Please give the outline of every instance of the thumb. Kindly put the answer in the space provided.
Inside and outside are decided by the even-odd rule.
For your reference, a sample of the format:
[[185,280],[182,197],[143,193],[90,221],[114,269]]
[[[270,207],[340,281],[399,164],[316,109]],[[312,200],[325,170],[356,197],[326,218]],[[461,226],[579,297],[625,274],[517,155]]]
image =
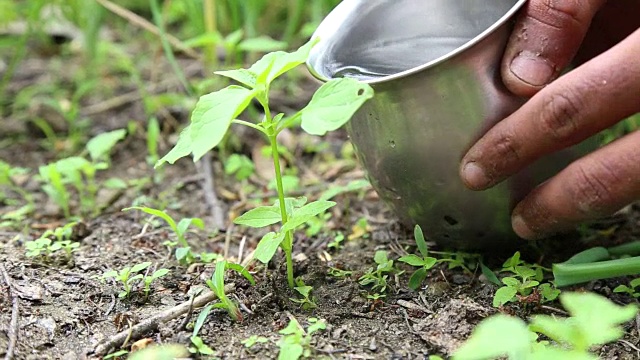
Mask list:
[[509,90],[520,96],[531,96],[555,79],[570,62],[578,50],[596,13],[607,0],[530,0],[523,9],[509,41],[503,60],[501,69],[503,81]]

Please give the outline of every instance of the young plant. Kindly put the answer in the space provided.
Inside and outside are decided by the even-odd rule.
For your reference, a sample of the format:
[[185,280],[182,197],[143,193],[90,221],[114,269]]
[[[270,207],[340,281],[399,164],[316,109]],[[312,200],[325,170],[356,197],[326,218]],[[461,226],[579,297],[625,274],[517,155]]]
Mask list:
[[123,291],[118,294],[119,298],[125,298],[130,296],[131,289],[131,285],[134,281],[142,279],[144,276],[143,274],[139,274],[139,272],[147,268],[151,265],[151,262],[144,262],[130,267],[126,267],[120,270],[119,272],[114,270],[106,272],[102,275],[102,279],[114,278],[121,283],[123,287]]
[[126,131],[121,129],[101,134],[93,138],[87,143],[86,150],[89,155],[90,161],[83,157],[77,156],[62,159],[50,164],[41,166],[39,170],[40,179],[44,182],[43,190],[63,211],[65,217],[70,219],[71,215],[70,203],[71,195],[67,188],[69,185],[75,189],[80,199],[81,212],[93,215],[98,215],[100,210],[96,205],[96,198],[99,187],[96,178],[96,173],[101,170],[107,170],[110,165],[109,153],[116,144],[126,136]]
[[247,348],[252,348],[254,345],[259,344],[266,343],[269,341],[266,337],[255,335],[251,335],[250,337],[241,341],[242,344]]
[[[264,263],[270,262],[279,246],[283,249],[286,261],[288,283],[291,288],[295,287],[292,256],[294,230],[312,218],[322,213],[336,204],[329,201],[318,201],[307,204],[285,197],[280,161],[280,153],[277,138],[281,131],[299,122],[303,130],[314,135],[323,135],[328,131],[336,130],[348,121],[364,102],[374,95],[371,87],[354,79],[344,78],[329,81],[319,88],[308,105],[294,115],[287,117],[283,114],[273,114],[269,105],[270,86],[276,78],[305,62],[316,40],[312,40],[293,53],[279,51],[267,54],[248,69],[244,69],[216,72],[239,82],[242,86],[233,85],[216,92],[201,97],[192,113],[191,124],[181,132],[176,146],[158,162],[157,167],[166,162],[171,163],[191,154],[195,162],[220,143],[232,123],[248,126],[265,136],[270,145],[274,168],[278,198],[276,205],[253,209],[234,221],[238,224],[254,227],[266,227],[280,222],[281,226],[276,232],[270,232],[261,239],[255,251],[255,258]],[[262,121],[258,124],[236,119],[254,99],[262,106],[264,113]]]
[[393,260],[388,259],[386,251],[380,251],[375,252],[374,260],[377,265],[375,269],[371,268],[363,275],[359,279],[359,284],[363,286],[371,286],[371,289],[374,293],[381,294],[385,293],[388,285],[388,276],[394,271]]
[[343,233],[337,233],[334,237],[333,241],[327,244],[327,248],[331,249],[335,249],[337,251],[341,249],[342,245],[342,243],[345,239],[345,237]]
[[401,257],[398,261],[403,262],[409,265],[420,268],[414,272],[410,278],[408,286],[413,290],[418,290],[426,277],[429,271],[438,261],[437,259],[429,256],[428,248],[422,231],[420,226],[416,225],[414,229],[414,235],[417,247],[421,255],[422,256],[412,255],[414,254]]
[[247,156],[238,154],[231,154],[226,160],[224,166],[225,174],[230,175],[234,175],[236,179],[240,181],[248,179],[255,171],[255,166],[253,162]]
[[312,351],[311,342],[313,334],[318,331],[326,329],[326,324],[324,320],[319,320],[315,318],[308,318],[309,325],[305,331],[304,329],[295,318],[291,317],[290,321],[287,327],[280,331],[280,334],[284,335],[278,343],[280,350],[278,358],[280,360],[296,360],[302,357],[306,358],[312,356]]
[[[633,305],[622,307],[615,304],[603,297],[592,293],[562,293],[559,300],[572,317],[562,318],[545,315],[534,315],[529,326],[521,319],[500,314],[484,320],[480,323],[463,346],[457,350],[453,357],[454,360],[478,360],[504,358],[516,360],[568,359],[595,360],[599,358],[589,351],[593,346],[606,344],[615,341],[623,336],[624,332],[620,325],[635,318],[638,308]],[[544,335],[554,342],[538,341],[538,334]]]
[[306,285],[302,279],[297,279],[296,282],[297,286],[293,288],[303,297],[300,299],[289,298],[292,302],[299,304],[305,310],[311,310],[316,308],[317,306],[315,299],[311,294],[313,287]]
[[148,299],[150,291],[150,287],[153,282],[157,279],[166,276],[170,271],[167,269],[163,268],[155,271],[152,275],[148,275],[143,277],[144,289],[144,293],[145,299]]
[[34,208],[33,196],[21,187],[15,184],[13,178],[18,175],[24,175],[28,174],[28,170],[23,168],[13,167],[0,159],[0,203],[9,201],[7,201],[9,195],[6,193],[5,189],[13,192],[17,194],[25,200],[30,208]]
[[217,296],[220,302],[209,306],[213,308],[218,308],[225,309],[233,320],[236,321],[242,322],[243,318],[242,314],[235,303],[226,296],[224,280],[225,273],[228,269],[236,271],[245,277],[253,285],[255,285],[255,281],[250,273],[240,265],[227,262],[226,260],[217,260],[216,267],[211,279],[206,281],[206,283],[209,287]]
[[27,257],[37,257],[42,256],[46,259],[50,258],[53,254],[59,250],[64,250],[66,259],[70,260],[73,252],[75,252],[79,246],[79,243],[70,241],[73,234],[73,228],[77,223],[72,222],[52,230],[48,230],[43,233],[40,238],[33,241],[29,241],[25,243]]
[[502,306],[509,302],[518,301],[519,297],[526,298],[535,293],[540,295],[540,299],[534,302],[546,302],[555,300],[561,292],[548,283],[541,284],[544,278],[543,268],[535,265],[529,265],[520,259],[520,253],[518,251],[504,263],[502,272],[512,273],[514,275],[502,278],[501,281],[504,285],[496,291],[493,300],[493,306],[498,307]]
[[620,285],[616,287],[613,291],[617,293],[625,293],[636,298],[640,298],[640,292],[636,291],[636,287],[640,287],[640,278],[636,278],[636,279],[630,281],[629,286],[625,285]]
[[175,249],[175,254],[176,258],[180,264],[185,265],[193,263],[196,255],[193,254],[189,245],[186,240],[186,234],[188,231],[189,226],[193,225],[200,229],[204,229],[204,223],[202,219],[196,218],[183,218],[178,223],[169,215],[164,211],[142,206],[136,206],[122,209],[122,211],[138,210],[142,211],[150,215],[159,217],[165,221],[173,231],[177,238],[177,243],[181,245],[181,247]]

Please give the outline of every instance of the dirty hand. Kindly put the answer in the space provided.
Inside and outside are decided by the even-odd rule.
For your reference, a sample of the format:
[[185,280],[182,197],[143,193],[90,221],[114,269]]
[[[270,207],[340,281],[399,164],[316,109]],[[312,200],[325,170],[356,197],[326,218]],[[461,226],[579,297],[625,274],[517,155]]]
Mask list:
[[[513,32],[503,60],[502,75],[505,85],[516,94],[532,98],[513,114],[496,125],[468,151],[461,163],[461,178],[470,189],[479,190],[491,187],[541,157],[575,144],[603,130],[640,111],[640,0],[612,1],[530,0],[525,6]],[[570,228],[581,222],[609,215],[640,198],[640,131],[636,131],[579,159],[552,178],[532,191],[513,211],[512,225],[517,234],[526,239],[534,239]],[[558,76],[570,62],[579,66],[562,76]]]

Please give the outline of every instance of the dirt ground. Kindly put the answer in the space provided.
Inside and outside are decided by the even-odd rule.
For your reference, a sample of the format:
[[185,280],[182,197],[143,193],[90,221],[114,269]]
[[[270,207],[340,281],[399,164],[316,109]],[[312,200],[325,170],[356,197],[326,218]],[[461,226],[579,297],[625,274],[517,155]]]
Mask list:
[[[407,289],[408,273],[391,276],[387,297],[377,302],[366,299],[367,290],[356,281],[373,264],[373,256],[376,250],[386,250],[393,259],[415,250],[411,232],[403,228],[371,189],[340,195],[323,230],[311,237],[299,232],[294,251],[296,272],[312,289],[318,308],[306,311],[288,299],[297,296],[286,287],[282,257],[277,257],[268,269],[251,268],[258,284],[254,287],[241,277],[230,275],[226,281],[236,286],[230,297],[241,304],[244,322],[233,322],[224,310],[213,310],[199,335],[220,359],[260,359],[277,358],[279,333],[293,316],[302,324],[312,317],[326,320],[327,329],[312,337],[313,359],[425,359],[434,354],[447,356],[465,339],[480,320],[499,311],[524,316],[533,313],[564,314],[555,302],[542,307],[511,304],[499,310],[490,305],[496,288],[478,275],[440,265],[432,270],[419,292]],[[75,240],[81,243],[71,262],[58,257],[47,263],[25,257],[24,243],[65,222],[31,175],[21,179],[21,186],[35,195],[36,211],[18,227],[0,229],[0,260],[17,295],[19,330],[15,359],[74,359],[97,358],[95,348],[121,330],[189,300],[214,270],[211,264],[179,265],[163,243],[175,237],[164,224],[139,213],[119,211],[135,201],[162,201],[173,216],[204,217],[208,230],[189,233],[188,242],[198,252],[225,253],[232,259],[246,259],[262,234],[232,226],[215,233],[202,174],[189,160],[165,168],[163,180],[157,184],[151,182],[122,191],[100,191],[99,200],[106,208],[98,218],[84,220],[74,230]],[[343,151],[346,134],[339,131],[327,137],[328,150],[307,152],[303,146],[319,140],[292,133],[290,143],[302,183],[300,193],[315,199],[325,187],[363,178],[363,173],[350,153]],[[14,165],[34,169],[54,159],[55,153],[41,146],[44,137],[24,120],[37,115],[54,124],[55,115],[36,99],[29,113],[13,113],[8,107],[3,110],[0,158]],[[123,104],[98,111],[94,105],[136,90],[125,83],[86,98],[82,112],[92,109],[90,135],[126,127],[129,120],[138,120],[143,129],[145,119],[140,99],[127,99]],[[217,155],[212,161],[216,192],[225,210],[224,220],[251,208],[256,201],[268,203],[273,195],[267,187],[268,179],[255,176],[251,181],[258,190],[247,195],[237,181],[223,175]],[[99,175],[101,179],[116,177],[128,181],[153,176],[153,169],[147,164],[144,132],[139,130],[114,148],[112,167]],[[169,268],[170,274],[154,283],[150,298],[145,302],[138,287],[131,299],[118,299],[119,287],[114,282],[97,279],[107,270],[120,268],[148,260],[154,268]],[[619,243],[640,236],[640,208],[630,208],[616,218],[599,224],[589,233],[595,242]],[[73,68],[60,74],[59,65],[49,57],[29,56],[10,86],[15,95],[28,84],[42,83],[73,74]],[[146,338],[155,342],[189,345],[190,325],[198,315],[197,309],[186,320],[184,314],[128,342]],[[599,349],[602,359],[640,359],[640,321],[627,325],[625,339]],[[175,139],[176,124],[187,122],[188,108],[158,112],[165,136],[160,150],[164,154]],[[8,348],[12,301],[3,279],[0,301],[0,357]],[[296,97],[281,93],[273,106],[288,109],[306,101],[314,86],[303,76]],[[611,291],[625,279],[593,282],[577,288],[595,291],[623,304],[634,300]],[[336,230],[352,236],[338,252],[327,247]],[[240,150],[251,156],[256,154],[255,138],[242,133]],[[270,340],[248,349],[240,342],[255,334]],[[574,252],[573,240],[564,240],[551,247]],[[353,272],[341,279],[329,274],[331,267]],[[187,62],[183,64],[194,77],[202,76],[204,71]],[[369,227],[362,233],[352,225],[365,218]],[[489,263],[498,267],[503,259],[488,257]],[[16,208],[5,204],[0,214]],[[550,257],[537,257],[547,264]],[[611,229],[615,225],[615,232],[597,231]]]

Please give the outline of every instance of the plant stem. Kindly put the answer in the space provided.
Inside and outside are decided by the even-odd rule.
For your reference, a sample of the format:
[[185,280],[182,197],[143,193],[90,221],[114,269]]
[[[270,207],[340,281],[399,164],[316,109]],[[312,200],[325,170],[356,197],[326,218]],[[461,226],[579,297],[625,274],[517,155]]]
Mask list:
[[560,287],[587,282],[593,280],[603,279],[631,275],[635,275],[640,273],[640,257],[633,257],[622,259],[587,263],[571,264],[562,263],[553,265],[553,270],[556,286]]
[[[284,191],[282,182],[282,178],[277,140],[277,134],[269,135],[276,178],[276,182],[283,227],[287,223],[288,219],[284,196]],[[285,253],[287,272],[287,278],[290,289],[291,288],[295,287],[293,271],[292,250],[293,246],[292,235],[290,231],[285,234],[285,238],[281,244],[281,246]]]
[[[204,16],[205,29],[207,34],[212,34],[217,32],[216,5],[216,0],[204,0],[203,6]],[[217,64],[216,47],[215,43],[205,48],[205,65],[209,68],[214,68]]]

